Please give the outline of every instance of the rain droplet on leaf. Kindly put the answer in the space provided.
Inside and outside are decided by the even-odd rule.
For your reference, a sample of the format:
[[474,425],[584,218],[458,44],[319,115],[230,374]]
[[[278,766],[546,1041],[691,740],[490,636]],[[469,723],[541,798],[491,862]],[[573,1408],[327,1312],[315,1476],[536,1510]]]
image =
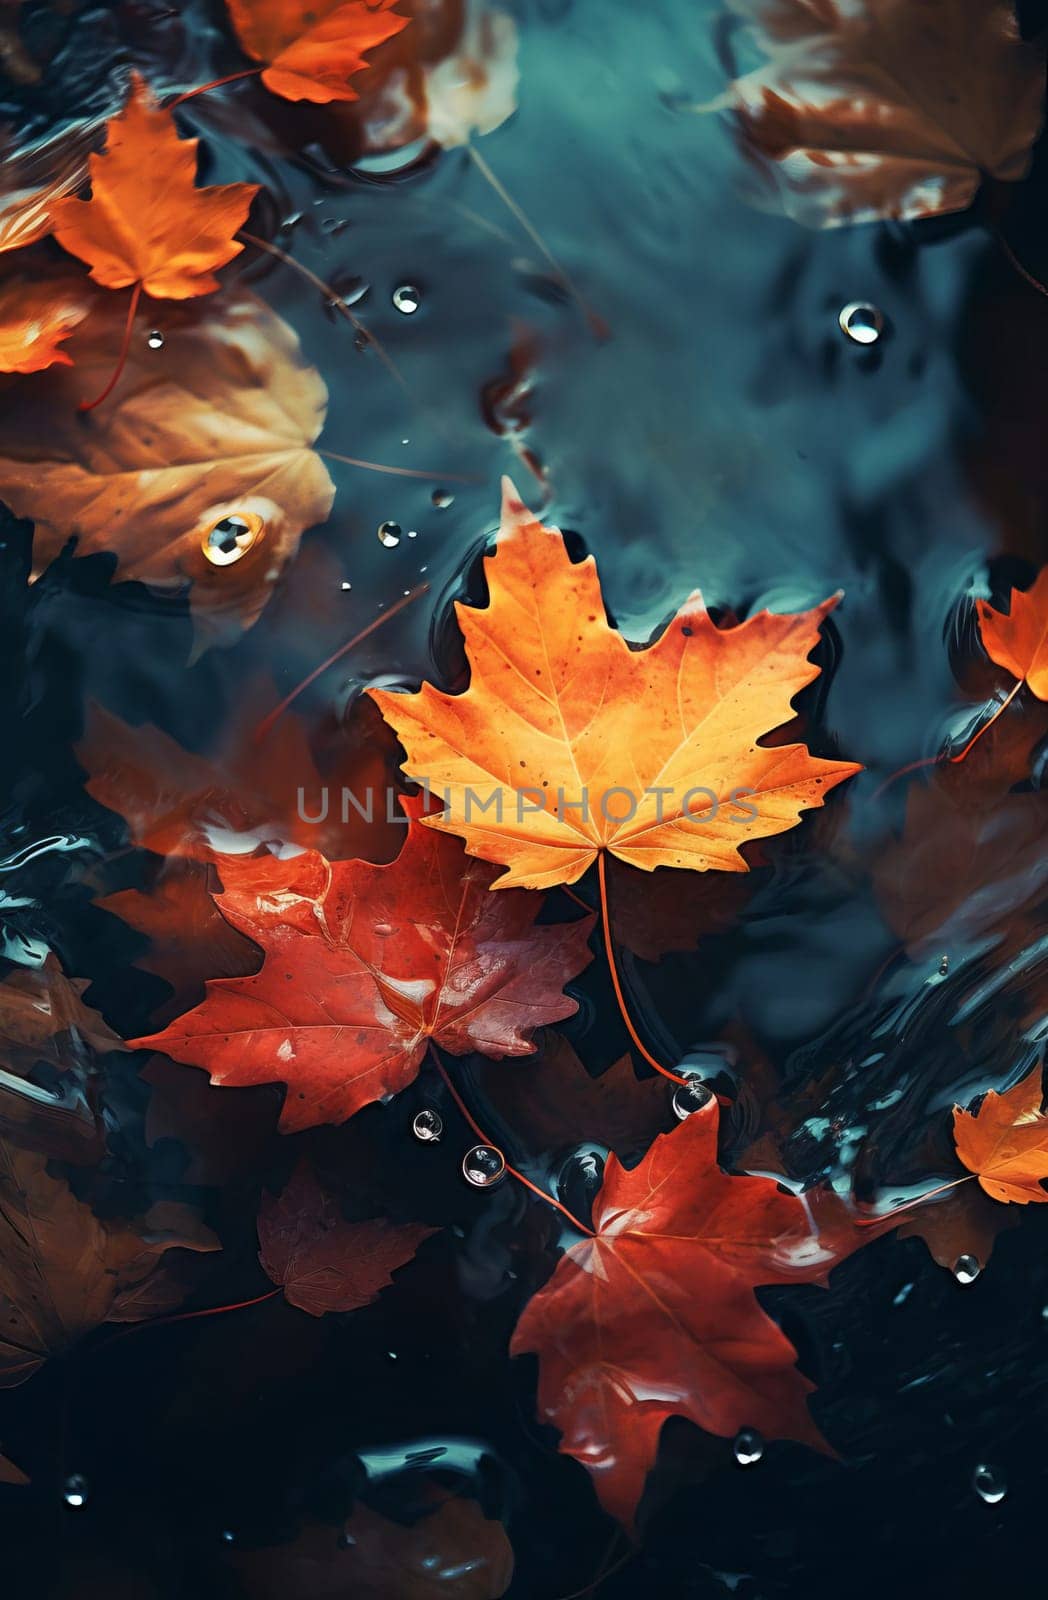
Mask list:
[[224,516],[212,525],[203,538],[201,548],[206,559],[215,566],[224,567],[239,561],[260,539],[264,530],[264,524],[262,518],[253,513],[245,512]]

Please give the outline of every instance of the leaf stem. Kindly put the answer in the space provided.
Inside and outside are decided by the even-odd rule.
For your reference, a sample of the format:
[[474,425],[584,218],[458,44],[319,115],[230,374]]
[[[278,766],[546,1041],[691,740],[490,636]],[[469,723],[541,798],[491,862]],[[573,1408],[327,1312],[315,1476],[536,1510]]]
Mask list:
[[256,744],[262,741],[282,714],[300,694],[331,666],[380,627],[422,595],[428,592],[430,585],[425,583],[415,587],[388,609],[382,612],[319,665],[288,694],[256,727],[252,736],[252,742]]
[[910,1210],[936,1196],[951,1190],[976,1177],[976,1173],[969,1173],[960,1178],[939,1186],[918,1196],[911,1200],[879,1216],[866,1218],[855,1218],[855,1225],[859,1227],[885,1225],[898,1214]]
[[611,336],[607,325],[588,305],[565,268],[561,265],[523,209],[508,191],[472,141],[466,147],[470,157],[484,179],[502,201],[551,266],[557,278],[582,312],[594,337],[600,341]]
[[111,1338],[97,1348],[108,1350],[114,1344],[128,1335],[163,1325],[168,1325],[233,1312],[263,1303],[279,1295],[283,1290],[279,1286],[264,1294],[239,1302],[161,1317],[128,1325],[122,1328]]
[[264,67],[260,65],[249,69],[244,69],[196,87],[178,95],[169,105],[166,109],[171,111],[195,97],[214,89],[236,81],[259,75],[264,71]]
[[133,325],[143,287],[140,280],[133,287],[123,339],[116,367],[109,381],[100,393],[91,401],[81,401],[77,407],[82,414],[93,410],[108,397],[116,385],[124,369],[129,351]]
[[[497,1148],[475,1119],[456,1088],[431,1039],[429,1045],[431,1058],[454,1103],[474,1134],[483,1144]],[[591,1238],[596,1237],[595,1232],[583,1223],[558,1200],[543,1189],[535,1184],[507,1162],[505,1171],[541,1199],[562,1213],[578,1231]]]
[[453,482],[465,484],[478,484],[484,481],[481,477],[423,470],[377,463],[317,447],[315,452],[323,458],[385,474],[417,479],[442,482]]
[[1009,693],[989,719],[978,728],[976,732],[960,753],[949,758],[952,763],[961,763],[977,742],[997,720],[1015,697],[1025,681],[1024,679],[1018,679]]
[[336,311],[345,318],[373,349],[392,377],[406,393],[410,392],[405,379],[378,339],[352,312],[336,289],[282,248],[242,228],[237,236],[297,272],[326,296]]
[[610,925],[609,905],[606,880],[605,850],[600,848],[597,860],[602,922],[606,957],[616,999],[624,1022],[631,1040],[643,1058],[656,1072],[682,1087],[689,1081],[664,1067],[648,1050],[641,1039],[631,1019],[621,985],[616,963]]

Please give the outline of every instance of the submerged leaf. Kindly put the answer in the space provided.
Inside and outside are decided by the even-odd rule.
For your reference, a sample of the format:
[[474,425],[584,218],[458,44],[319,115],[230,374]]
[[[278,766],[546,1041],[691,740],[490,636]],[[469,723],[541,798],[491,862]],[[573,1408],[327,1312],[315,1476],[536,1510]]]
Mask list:
[[798,221],[817,226],[895,218],[912,219],[962,210],[969,205],[984,177],[1015,181],[1025,177],[1043,117],[1045,65],[1044,44],[1022,39],[1012,0],[729,0],[730,10],[742,17],[767,61],[734,81],[725,99],[737,114],[746,146],[778,184],[786,211]]
[[[72,534],[78,538],[78,554],[115,551],[119,575],[174,594],[187,588],[200,645],[232,642],[258,618],[304,530],[326,519],[335,495],[331,479],[312,445],[323,425],[328,395],[320,376],[302,360],[298,338],[284,322],[253,296],[243,292],[194,309],[171,308],[163,314],[164,350],[150,349],[144,319],[136,320],[128,363],[118,391],[103,409],[85,416],[76,410],[81,395],[108,380],[122,333],[123,307],[104,303],[74,335],[69,348],[77,370],[53,369],[23,387],[18,407],[9,408],[0,449],[0,498],[36,523],[34,555],[38,570],[54,559]],[[221,565],[209,558],[218,524],[236,517],[255,532],[243,553]]]

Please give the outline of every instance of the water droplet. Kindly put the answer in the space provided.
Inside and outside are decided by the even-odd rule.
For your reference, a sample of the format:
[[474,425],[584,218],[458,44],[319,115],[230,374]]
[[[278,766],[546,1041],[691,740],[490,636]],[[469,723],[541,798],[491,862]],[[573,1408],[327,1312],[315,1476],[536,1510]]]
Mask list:
[[73,1474],[67,1478],[64,1486],[63,1495],[66,1504],[71,1507],[77,1509],[83,1508],[86,1504],[88,1496],[88,1486],[86,1478],[78,1474]]
[[892,1304],[896,1307],[903,1305],[915,1287],[913,1282],[908,1282],[902,1286],[893,1299]]
[[235,1533],[231,1530],[227,1529],[222,1531],[221,1538],[222,1542],[228,1545],[231,1545],[235,1543]]
[[1001,1502],[1007,1493],[1007,1483],[1002,1473],[993,1467],[984,1463],[976,1466],[972,1475],[972,1487],[980,1498],[985,1502],[992,1505]]
[[953,1265],[953,1274],[957,1282],[965,1287],[971,1284],[979,1277],[982,1268],[977,1258],[970,1254],[961,1254]]
[[338,1537],[337,1543],[339,1548],[346,1549],[353,1548],[356,1544],[356,1540],[349,1532],[343,1531]]
[[341,584],[341,592],[349,592],[352,588],[351,582],[347,580],[343,580]]
[[431,497],[433,506],[438,509],[448,509],[454,502],[454,496],[450,492],[438,489],[433,492]]
[[252,512],[226,515],[214,523],[204,536],[201,547],[205,557],[211,564],[221,567],[230,565],[241,559],[260,539],[264,530],[263,519]]
[[421,1142],[438,1142],[443,1134],[444,1125],[441,1117],[437,1111],[431,1108],[424,1108],[415,1115],[412,1126],[413,1135]]
[[380,543],[387,548],[395,548],[399,545],[402,531],[400,525],[392,521],[384,521],[378,526],[377,536]]
[[940,976],[944,977],[948,975],[949,971],[949,956],[945,952],[940,959],[938,971]]
[[839,313],[838,321],[841,330],[848,339],[859,345],[868,346],[877,343],[884,331],[885,321],[883,313],[874,305],[863,302],[851,302],[844,306]]
[[745,1467],[753,1466],[761,1461],[765,1447],[764,1439],[756,1429],[744,1428],[738,1432],[733,1443],[733,1452],[738,1465]]
[[392,299],[393,306],[404,315],[412,315],[419,310],[421,302],[421,294],[417,287],[410,284],[403,284],[394,289]]
[[697,1073],[682,1073],[687,1081],[675,1089],[672,1098],[672,1108],[677,1118],[682,1121],[695,1112],[707,1107],[713,1097],[711,1091]]
[[479,1188],[488,1188],[498,1183],[505,1176],[506,1164],[502,1152],[493,1146],[478,1144],[470,1149],[463,1159],[462,1167],[463,1175],[470,1184]]
[[406,536],[410,539],[414,539],[418,537],[418,533],[417,530],[409,530]]
[[149,348],[155,350],[163,348],[165,341],[163,333],[157,329],[153,329],[148,333],[146,342]]

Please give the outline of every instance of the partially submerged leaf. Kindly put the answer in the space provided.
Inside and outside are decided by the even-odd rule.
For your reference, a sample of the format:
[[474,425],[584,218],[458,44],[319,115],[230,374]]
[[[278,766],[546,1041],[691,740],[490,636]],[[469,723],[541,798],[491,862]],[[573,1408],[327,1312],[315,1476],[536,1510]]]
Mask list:
[[[148,321],[136,320],[128,362],[118,390],[102,410],[83,415],[77,409],[81,395],[107,382],[122,335],[123,307],[103,303],[71,338],[68,349],[76,370],[53,368],[20,389],[19,405],[8,409],[0,452],[0,499],[36,523],[34,554],[38,570],[54,559],[72,534],[78,538],[78,554],[115,551],[119,577],[138,580],[168,594],[188,590],[200,643],[231,643],[258,618],[304,530],[326,519],[335,495],[331,479],[312,445],[323,425],[328,393],[318,374],[303,362],[297,337],[285,323],[252,295],[241,292],[192,310],[173,307],[163,313],[164,359],[147,344]],[[239,558],[222,565],[209,558],[217,525],[233,516],[260,530]]]
[[365,53],[406,28],[411,18],[391,10],[397,0],[227,0],[229,13],[242,47],[251,57],[266,64],[261,78],[268,89],[288,100],[321,103],[356,100],[359,93],[347,80],[369,65]]
[[157,1204],[139,1224],[118,1220],[103,1221],[73,1195],[67,1184],[48,1175],[45,1159],[36,1152],[20,1150],[0,1138],[0,1387],[11,1387],[30,1377],[50,1356],[60,1353],[106,1321],[139,1321],[175,1307],[184,1293],[175,1276],[166,1274],[164,1257],[170,1250],[214,1251],[219,1243],[185,1205]]
[[552,1031],[544,1036],[539,1055],[518,1066],[483,1066],[479,1074],[485,1097],[518,1137],[530,1148],[551,1152],[589,1140],[604,1145],[624,1160],[645,1151],[659,1133],[669,1131],[675,1121],[671,1106],[672,1086],[656,1075],[638,1079],[628,1052],[598,1076],[591,1076],[568,1041]]
[[74,1046],[84,1043],[93,1050],[102,1052],[123,1047],[123,1042],[107,1025],[101,1015],[84,1004],[81,996],[89,986],[89,980],[67,978],[52,954],[40,968],[22,968],[10,972],[0,985],[0,1060],[27,1070],[37,1060],[43,1059],[62,1070],[67,1064],[67,1056],[58,1046],[69,1035]]
[[992,1201],[977,1185],[967,1182],[941,1195],[913,1207],[901,1219],[897,1232],[897,1238],[916,1237],[922,1239],[933,1259],[952,1273],[961,1257],[971,1255],[983,1270],[989,1262],[998,1233],[1017,1224],[1017,1215]]
[[562,926],[534,926],[542,900],[527,894],[493,897],[488,893],[493,872],[466,858],[459,844],[419,824],[420,802],[406,801],[411,822],[401,854],[390,865],[329,861],[314,851],[286,860],[225,857],[220,868],[224,889],[216,902],[232,926],[262,946],[266,960],[255,975],[211,981],[204,1002],[159,1033],[132,1042],[132,1047],[155,1049],[208,1070],[214,1083],[234,1086],[279,1081],[289,1085],[280,1127],[285,1132],[348,1119],[366,1104],[405,1088],[417,1075],[430,1040],[457,1055],[477,1051],[497,1057],[533,1054],[532,1029],[572,1014],[578,1006],[562,989],[591,959],[586,945],[592,918]]
[[1048,1176],[1048,1118],[1043,1111],[1042,1073],[1040,1064],[1004,1094],[989,1090],[976,1114],[954,1107],[954,1135],[958,1157],[977,1176],[980,1186],[994,1199],[1008,1204],[1048,1203],[1048,1192],[1042,1184]]
[[140,283],[147,294],[160,298],[183,299],[212,292],[220,288],[214,270],[232,260],[244,247],[233,237],[246,220],[259,186],[244,183],[198,189],[195,184],[198,139],[180,139],[171,113],[155,108],[143,80],[133,74],[130,97],[123,112],[108,122],[106,154],[90,156],[91,198],[84,200],[65,198],[51,205],[53,231],[61,246],[90,266],[93,281],[113,290]]
[[562,1433],[561,1450],[587,1467],[604,1509],[631,1528],[663,1425],[672,1415],[684,1416],[712,1434],[731,1436],[747,1425],[769,1438],[789,1438],[826,1449],[806,1405],[813,1386],[794,1366],[797,1352],[752,1294],[757,1285],[824,1281],[831,1268],[863,1240],[829,1209],[830,1225],[822,1232],[809,1199],[784,1192],[768,1177],[728,1176],[717,1165],[718,1104],[714,1101],[659,1138],[638,1166],[628,1172],[611,1156],[592,1212],[595,1237],[582,1240],[563,1254],[549,1282],[526,1306],[513,1336],[510,1353],[539,1355],[539,1413]]
[[258,1218],[261,1265],[273,1282],[283,1287],[286,1301],[312,1315],[356,1310],[372,1302],[392,1281],[392,1273],[413,1258],[420,1244],[438,1229],[418,1224],[396,1224],[382,1217],[353,1223],[343,1217],[335,1196],[323,1189],[309,1165],[299,1166],[279,1196],[264,1194]]
[[696,591],[651,646],[635,650],[608,624],[593,557],[573,564],[559,531],[539,524],[506,481],[497,552],[484,560],[490,600],[485,609],[456,605],[471,673],[467,691],[450,695],[425,682],[417,694],[369,690],[407,749],[406,773],[429,787],[445,806],[426,825],[462,836],[470,853],[508,868],[496,885],[538,888],[576,881],[604,850],[648,872],[661,865],[746,872],[740,845],[795,827],[804,809],[821,806],[827,791],[860,769],[855,763],[816,759],[803,744],[762,745],[760,738],[793,719],[792,697],[819,674],[808,658],[818,642],[821,623],[839,597],[798,616],[761,612],[735,628],[717,628]]
[[394,1522],[360,1502],[340,1529],[311,1521],[292,1543],[237,1553],[234,1559],[237,1575],[249,1600],[393,1600],[497,1600],[507,1592],[513,1575],[513,1552],[501,1522],[486,1517],[475,1500],[456,1496],[443,1498],[437,1509],[407,1525]]
[[731,10],[745,21],[766,62],[733,82],[725,100],[736,112],[746,145],[777,184],[786,211],[798,221],[818,226],[892,218],[912,219],[958,211],[968,207],[985,176],[1014,182],[1025,176],[1043,119],[1045,67],[1044,44],[1022,39],[1012,0],[727,0]]
[[70,357],[60,346],[87,315],[91,307],[91,295],[83,283],[71,278],[64,279],[16,277],[5,280],[0,287],[0,372],[29,373],[43,370],[54,364],[71,365]]

